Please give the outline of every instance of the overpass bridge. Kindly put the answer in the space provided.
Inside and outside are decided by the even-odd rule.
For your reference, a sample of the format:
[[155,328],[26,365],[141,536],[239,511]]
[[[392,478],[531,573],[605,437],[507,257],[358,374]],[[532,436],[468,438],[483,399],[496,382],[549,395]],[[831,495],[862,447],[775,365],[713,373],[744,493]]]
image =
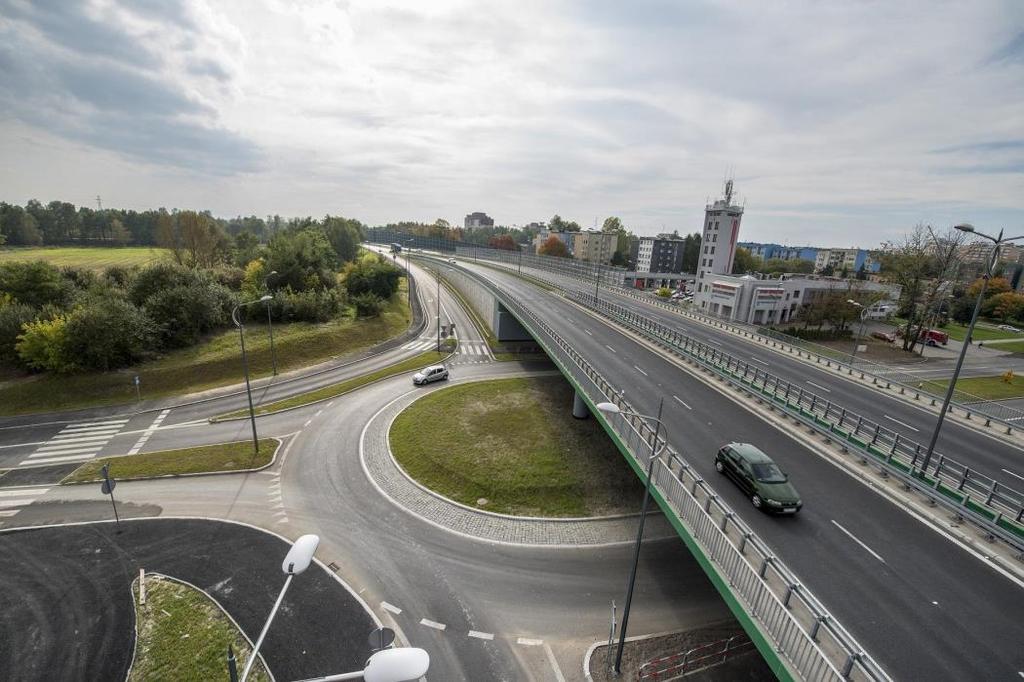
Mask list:
[[[584,304],[500,270],[475,264],[463,257],[441,269],[485,319],[495,321],[495,310],[516,320],[548,353],[590,408],[605,399],[637,412],[652,413],[660,396],[669,397],[667,450],[654,467],[653,496],[773,668],[784,679],[944,679],[976,677],[1011,679],[1024,669],[1020,644],[1024,636],[1014,611],[1024,607],[1019,582],[979,560],[836,468],[800,439],[770,425],[668,358],[666,348],[638,342],[583,310]],[[805,511],[796,519],[772,519],[752,513],[739,492],[714,480],[711,458],[719,445],[730,440],[747,440],[763,446],[792,474],[805,499]],[[596,414],[640,477],[653,434],[644,422]]]

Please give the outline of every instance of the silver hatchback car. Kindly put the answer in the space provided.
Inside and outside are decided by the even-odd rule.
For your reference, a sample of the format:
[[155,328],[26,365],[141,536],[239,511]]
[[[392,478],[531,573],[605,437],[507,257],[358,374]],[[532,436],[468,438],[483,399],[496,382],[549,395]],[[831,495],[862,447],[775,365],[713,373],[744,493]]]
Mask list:
[[448,370],[442,365],[437,365],[433,366],[429,366],[413,375],[413,381],[414,385],[422,385],[436,381],[447,380],[449,375]]

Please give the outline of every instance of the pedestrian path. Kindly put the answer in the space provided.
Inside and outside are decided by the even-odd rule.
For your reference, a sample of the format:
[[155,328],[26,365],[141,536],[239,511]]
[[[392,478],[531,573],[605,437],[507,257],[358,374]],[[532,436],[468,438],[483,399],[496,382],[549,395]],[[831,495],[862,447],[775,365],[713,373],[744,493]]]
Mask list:
[[38,448],[19,465],[46,465],[91,460],[125,425],[130,418],[109,420],[92,422],[77,422],[64,427],[60,432]]
[[0,519],[10,517],[15,515],[26,507],[34,502],[42,495],[49,491],[50,487],[31,487],[4,489],[0,491]]

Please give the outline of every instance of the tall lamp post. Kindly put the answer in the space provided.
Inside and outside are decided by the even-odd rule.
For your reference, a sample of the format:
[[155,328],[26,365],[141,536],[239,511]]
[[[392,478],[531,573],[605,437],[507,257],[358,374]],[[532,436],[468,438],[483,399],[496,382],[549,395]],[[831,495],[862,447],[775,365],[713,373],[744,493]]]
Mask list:
[[[278,372],[276,360],[276,352],[274,344],[272,322],[271,315],[270,298],[267,298],[266,303],[267,318],[270,344],[272,358],[273,376],[277,376]],[[265,290],[270,294],[269,283],[270,278],[278,274],[277,270],[272,270],[264,279]]]
[[283,600],[285,594],[294,576],[302,573],[308,568],[319,543],[318,535],[307,534],[298,538],[289,550],[282,564],[282,571],[287,575],[286,580],[255,644],[240,678],[240,682],[245,682],[257,658],[258,653],[271,624]]
[[266,295],[257,300],[241,303],[235,306],[232,312],[232,320],[239,330],[245,380],[251,424],[254,447],[256,453],[260,452],[256,426],[247,358],[244,342],[244,326],[238,316],[239,308],[261,302],[266,302],[272,299],[271,295]]
[[656,425],[647,467],[645,489],[630,575],[628,585],[614,667],[615,676],[621,674],[621,665],[632,599],[636,578],[639,557],[650,496],[650,490],[654,464],[661,453],[658,443],[659,431],[665,426],[661,420],[664,400],[660,401],[657,417],[622,410],[612,402],[601,402],[596,405],[597,409],[607,414],[621,414],[625,416],[635,416],[648,421],[653,421]]
[[865,320],[865,316],[867,312],[867,308],[860,303],[852,299],[847,299],[847,303],[860,309],[860,323],[858,336],[854,340],[854,344],[850,360],[851,372],[858,348],[860,338],[862,338],[864,333]]
[[921,466],[921,473],[925,474],[932,458],[939,434],[949,407],[963,363],[967,349],[970,344],[975,326],[983,301],[988,282],[998,261],[999,250],[1002,244],[1024,238],[1024,234],[1004,239],[1002,228],[996,238],[978,231],[970,224],[958,224],[955,229],[980,236],[992,241],[994,245],[982,279],[982,285],[979,292],[969,325],[966,332],[953,375],[949,383],[940,412]]
[[412,303],[411,301],[412,297],[412,278],[410,266],[410,257],[411,245],[414,240],[409,238],[406,242],[406,268],[408,281],[407,282],[408,305],[411,307]]

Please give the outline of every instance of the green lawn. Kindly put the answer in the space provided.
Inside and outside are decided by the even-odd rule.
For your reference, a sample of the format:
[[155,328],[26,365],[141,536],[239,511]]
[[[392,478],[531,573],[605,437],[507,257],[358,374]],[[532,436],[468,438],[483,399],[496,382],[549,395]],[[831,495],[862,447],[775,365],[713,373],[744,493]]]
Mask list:
[[[976,377],[960,378],[957,382],[957,392],[962,392],[970,396],[993,400],[1024,397],[1024,376],[1015,376],[1011,384],[1003,381],[1002,376],[990,376],[986,377]],[[948,388],[949,382],[945,381],[929,381],[924,383],[924,388],[936,394],[943,395]],[[964,395],[956,398],[963,399]]]
[[[229,645],[233,648],[240,674],[246,664],[251,648],[234,624],[209,597],[195,588],[162,577],[146,575],[145,580],[146,603],[140,606],[138,579],[133,584],[133,599],[136,611],[137,638],[135,656],[128,682],[199,682],[228,679],[227,650]],[[259,660],[254,666],[248,679],[267,682],[270,678]]]
[[1024,353],[1024,339],[1021,340],[997,344],[985,345],[988,347],[995,350],[1017,353]]
[[[66,376],[34,375],[0,383],[0,415],[12,415],[126,403],[136,399],[132,378],[139,375],[142,399],[182,395],[242,382],[243,376],[238,331],[228,329],[213,335],[198,345],[170,353],[164,357],[120,371],[85,373]],[[288,371],[357,352],[398,335],[407,329],[410,321],[406,298],[399,292],[387,305],[378,317],[357,320],[349,316],[326,323],[296,323],[274,326],[274,338],[279,371]],[[246,347],[251,377],[263,377],[273,373],[267,324],[256,315],[246,326]]]
[[[427,351],[416,356],[364,375],[359,376],[312,391],[270,403],[255,406],[255,412],[260,415],[284,409],[292,408],[335,397],[352,391],[368,383],[407,372],[411,372],[439,362],[452,351],[446,349],[440,353],[436,351]],[[248,408],[216,416],[215,420],[220,420],[237,417],[243,417],[249,414]]]
[[579,420],[572,418],[573,389],[561,376],[529,379],[507,379],[454,386],[418,400],[395,419],[389,436],[392,450],[403,468],[420,483],[458,502],[489,511],[532,516],[573,517],[637,511],[643,485],[595,419]]
[[58,267],[65,266],[81,267],[94,270],[101,270],[113,266],[129,267],[135,265],[145,265],[166,257],[169,253],[166,249],[139,247],[15,247],[13,248],[0,248],[0,262],[44,260]]
[[270,462],[279,445],[277,440],[269,438],[259,440],[260,450],[256,455],[251,441],[244,441],[138,454],[100,458],[87,462],[63,479],[60,483],[76,483],[103,480],[100,471],[104,464],[109,464],[109,474],[116,480],[142,479],[160,476],[227,471],[238,471],[259,468]]
[[[1018,339],[1023,338],[1021,334],[996,328],[996,323],[985,323],[979,322],[975,327],[972,337],[973,342],[1000,339]],[[951,322],[940,330],[947,332],[952,340],[963,341],[966,336],[966,332],[967,326]]]

